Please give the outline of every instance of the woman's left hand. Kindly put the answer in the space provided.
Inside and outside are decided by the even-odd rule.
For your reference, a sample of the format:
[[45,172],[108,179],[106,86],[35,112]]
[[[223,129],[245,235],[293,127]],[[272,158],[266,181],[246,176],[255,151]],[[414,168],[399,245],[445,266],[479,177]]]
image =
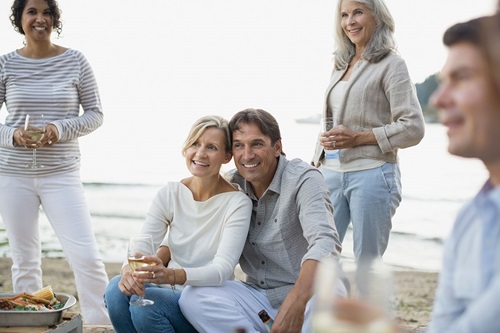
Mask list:
[[323,147],[330,150],[339,149],[350,148],[355,146],[356,135],[357,133],[352,131],[344,125],[341,125],[336,128],[329,130],[329,136],[320,138],[320,142]]
[[45,127],[45,135],[43,139],[42,140],[42,146],[50,146],[52,145],[59,140],[59,134],[56,126],[52,124],[50,124]]
[[356,132],[351,130],[343,125],[341,125],[337,128],[333,129],[329,132],[330,136],[326,137],[322,137],[320,140],[321,145],[326,149],[332,150],[337,149],[342,149],[355,147],[360,145],[371,144],[377,144],[376,139],[372,131],[366,132]]
[[162,260],[156,256],[145,256],[145,260],[151,263],[150,265],[146,266],[139,267],[134,271],[133,276],[137,282],[142,283],[150,283],[161,284],[165,283],[166,273],[165,274],[166,267],[164,267]]

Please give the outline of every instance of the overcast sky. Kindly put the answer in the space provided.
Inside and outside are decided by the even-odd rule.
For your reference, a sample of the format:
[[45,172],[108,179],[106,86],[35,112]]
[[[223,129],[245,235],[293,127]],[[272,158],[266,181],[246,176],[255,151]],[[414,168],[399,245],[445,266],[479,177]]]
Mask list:
[[[52,39],[55,43],[82,51],[89,60],[97,77],[105,112],[105,123],[103,128],[82,140],[82,151],[88,162],[105,174],[122,170],[126,175],[131,164],[129,152],[134,151],[134,160],[143,163],[169,163],[150,151],[164,151],[167,156],[174,154],[167,150],[170,146],[177,155],[188,128],[197,118],[207,114],[217,114],[230,118],[235,112],[247,107],[260,107],[272,112],[280,123],[321,112],[324,94],[332,68],[334,0],[59,0],[63,23],[63,39]],[[446,51],[441,42],[443,32],[452,24],[479,16],[493,14],[498,0],[385,0],[396,22],[396,38],[400,53],[406,61],[413,81],[417,83],[440,70],[446,58]],[[3,0],[0,9],[0,55],[22,47],[23,37],[14,31],[9,20],[11,0]],[[124,129],[129,133],[126,144],[117,144],[117,138],[123,138]],[[0,121],[6,115],[5,106],[0,114]],[[109,151],[116,153],[111,161]],[[306,158],[313,153],[307,151]]]
[[[75,48],[82,49],[98,62],[105,62],[119,56],[127,59],[139,51],[155,51],[173,53],[192,61],[194,55],[184,53],[197,51],[196,58],[209,57],[206,65],[224,65],[215,63],[218,53],[230,52],[231,46],[237,39],[236,47],[246,43],[259,45],[261,53],[276,53],[287,52],[288,45],[309,40],[303,47],[308,49],[323,43],[322,54],[318,54],[318,60],[304,57],[303,61],[321,61],[323,57],[328,57],[333,49],[333,13],[336,1],[328,0],[160,0],[58,0],[63,11],[64,37],[59,43]],[[420,82],[430,73],[437,72],[445,59],[445,51],[441,44],[441,37],[445,29],[455,22],[466,20],[476,16],[491,14],[496,6],[497,0],[385,0],[396,21],[396,37],[400,51],[410,67],[414,81]],[[8,19],[11,1],[6,0],[0,10],[0,27],[2,34],[0,53],[6,53],[19,46],[20,38],[12,30]],[[184,40],[185,44],[199,43],[200,49],[171,49],[166,42],[171,38],[173,33],[180,40],[191,36],[192,42]],[[137,69],[138,63],[129,63],[132,67]],[[128,49],[129,54],[119,54]],[[227,55],[222,55],[221,59],[227,60]],[[277,48],[268,44],[278,44]]]

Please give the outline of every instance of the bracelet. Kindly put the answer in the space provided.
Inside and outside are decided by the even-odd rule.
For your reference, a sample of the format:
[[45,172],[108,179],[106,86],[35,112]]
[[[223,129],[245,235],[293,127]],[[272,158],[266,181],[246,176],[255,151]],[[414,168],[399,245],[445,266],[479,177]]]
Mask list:
[[171,283],[171,287],[173,291],[175,290],[176,280],[175,269],[173,269],[173,274],[174,280],[172,284]]

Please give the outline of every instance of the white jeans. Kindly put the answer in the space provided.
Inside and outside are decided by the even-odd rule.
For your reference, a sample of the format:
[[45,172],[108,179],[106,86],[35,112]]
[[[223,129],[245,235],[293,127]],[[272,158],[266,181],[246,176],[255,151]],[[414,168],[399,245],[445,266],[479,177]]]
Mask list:
[[[33,292],[42,288],[41,249],[38,222],[40,205],[42,205],[50,223],[62,246],[65,255],[74,273],[82,314],[86,323],[95,324],[110,323],[108,315],[103,300],[103,295],[108,282],[106,271],[98,250],[91,223],[91,219],[78,170],[69,173],[32,178],[0,175],[0,212],[7,231],[13,264],[11,269],[14,292]],[[57,293],[57,286],[52,287]]]
[[[263,333],[268,332],[258,315],[261,310],[266,310],[270,317],[274,319],[278,312],[279,308],[273,308],[269,302],[265,292],[263,289],[254,288],[240,281],[227,281],[223,286],[217,287],[199,287],[187,286],[183,289],[179,303],[181,310],[188,321],[201,333],[211,333],[232,332],[237,327],[244,327],[248,333],[252,333],[259,332]],[[302,328],[302,333],[308,333],[312,332],[312,325],[311,321],[312,317],[311,310],[312,299],[310,299],[306,307],[304,324]]]

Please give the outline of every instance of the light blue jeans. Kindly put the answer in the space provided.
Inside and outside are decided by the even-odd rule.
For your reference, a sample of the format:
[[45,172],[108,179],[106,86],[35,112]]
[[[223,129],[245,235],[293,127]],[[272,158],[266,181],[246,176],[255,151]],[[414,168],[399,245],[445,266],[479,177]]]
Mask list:
[[386,250],[392,225],[392,218],[401,201],[401,176],[398,164],[386,163],[379,167],[366,170],[350,172],[336,172],[320,166],[320,170],[323,174],[330,193],[330,197],[334,207],[334,219],[341,242],[344,238],[348,227],[352,221],[353,233],[353,249],[356,261],[365,258],[381,257]]
[[117,333],[154,333],[158,332],[165,333],[198,333],[185,318],[180,309],[178,303],[181,293],[180,291],[173,291],[169,288],[161,288],[155,285],[147,284],[145,298],[153,300],[155,304],[148,306],[138,306],[129,304],[130,299],[135,299],[139,296],[134,295],[130,297],[122,293],[118,286],[121,276],[115,276],[109,283],[104,296],[109,315],[114,328]]

